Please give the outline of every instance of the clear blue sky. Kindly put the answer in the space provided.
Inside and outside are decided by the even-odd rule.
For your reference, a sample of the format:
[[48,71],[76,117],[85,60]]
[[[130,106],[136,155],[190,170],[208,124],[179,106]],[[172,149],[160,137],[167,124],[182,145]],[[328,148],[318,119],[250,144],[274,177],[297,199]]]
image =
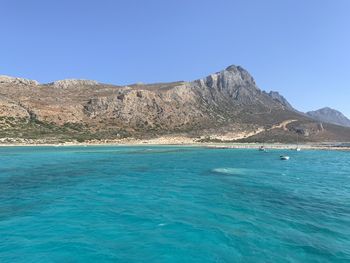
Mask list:
[[43,83],[66,78],[87,78],[109,83],[124,84],[139,82],[155,82],[181,80],[192,80],[223,69],[231,64],[241,65],[251,73],[262,90],[278,90],[297,108],[304,111],[329,106],[341,110],[350,118],[350,0],[344,0],[187,0],[45,0],[0,0],[1,13],[0,20],[1,37],[0,46],[0,74],[17,76],[35,79]]

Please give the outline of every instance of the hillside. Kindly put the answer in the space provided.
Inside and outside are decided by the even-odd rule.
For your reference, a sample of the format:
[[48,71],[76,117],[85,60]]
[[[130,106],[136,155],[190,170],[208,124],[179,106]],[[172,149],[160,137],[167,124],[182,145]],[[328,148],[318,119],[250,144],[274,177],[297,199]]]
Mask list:
[[314,111],[310,111],[306,113],[309,116],[314,119],[318,121],[325,122],[342,126],[349,127],[350,127],[350,120],[346,117],[340,112],[336,110],[327,107]]
[[95,139],[118,139],[127,137],[142,138],[152,138],[164,135],[178,135],[196,138],[200,140],[207,140],[287,141],[294,141],[297,134],[301,134],[304,141],[350,141],[350,129],[340,127],[333,125],[323,125],[295,111],[285,99],[277,93],[267,93],[259,89],[251,75],[240,66],[230,66],[224,70],[195,81],[151,84],[136,84],[125,86],[108,85],[88,80],[63,80],[41,85],[37,81],[0,76],[0,136],[3,141],[10,140],[5,138],[19,138],[52,142],[72,140],[81,141]]

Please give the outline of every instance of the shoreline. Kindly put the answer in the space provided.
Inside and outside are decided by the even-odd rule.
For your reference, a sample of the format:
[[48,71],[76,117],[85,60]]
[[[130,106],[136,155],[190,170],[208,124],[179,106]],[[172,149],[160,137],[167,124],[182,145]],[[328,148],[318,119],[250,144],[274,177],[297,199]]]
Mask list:
[[[70,147],[77,147],[100,146],[170,146],[199,147],[201,147],[212,149],[254,149],[258,150],[263,144],[265,149],[286,150],[294,150],[297,148],[297,144],[279,143],[242,143],[220,142],[211,143],[209,142],[199,142],[184,140],[185,141],[164,140],[152,139],[150,140],[141,140],[109,141],[99,142],[95,141],[85,142],[76,142],[54,143],[42,143],[38,142],[28,143],[0,143],[0,147]],[[302,150],[331,150],[350,151],[350,146],[340,146],[339,143],[333,143],[325,142],[323,143],[309,143],[299,144],[298,147]]]

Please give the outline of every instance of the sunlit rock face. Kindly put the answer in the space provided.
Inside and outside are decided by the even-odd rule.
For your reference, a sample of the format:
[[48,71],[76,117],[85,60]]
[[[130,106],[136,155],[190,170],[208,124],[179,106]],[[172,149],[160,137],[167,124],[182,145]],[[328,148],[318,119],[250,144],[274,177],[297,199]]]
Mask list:
[[[49,131],[54,137],[57,132],[67,133],[95,134],[106,137],[122,133],[132,136],[158,136],[162,134],[179,134],[196,137],[218,134],[223,138],[245,138],[250,136],[252,141],[257,140],[294,141],[299,130],[308,130],[306,139],[311,140],[338,138],[346,139],[348,132],[335,130],[332,126],[325,125],[323,130],[317,129],[317,122],[295,111],[284,97],[275,92],[267,93],[259,89],[251,75],[242,67],[232,65],[221,71],[200,79],[188,82],[181,81],[168,83],[145,84],[141,83],[124,86],[102,84],[93,80],[69,79],[61,80],[46,84],[40,84],[36,81],[5,76],[0,76],[0,117],[4,119],[0,124],[1,128],[11,131],[16,128],[19,135],[24,137],[28,135],[28,128],[35,134],[44,134]],[[282,129],[278,124],[286,121],[288,125]]]
[[4,84],[23,85],[39,85],[39,82],[35,80],[31,80],[23,78],[12,77],[4,75],[0,75],[0,84]]

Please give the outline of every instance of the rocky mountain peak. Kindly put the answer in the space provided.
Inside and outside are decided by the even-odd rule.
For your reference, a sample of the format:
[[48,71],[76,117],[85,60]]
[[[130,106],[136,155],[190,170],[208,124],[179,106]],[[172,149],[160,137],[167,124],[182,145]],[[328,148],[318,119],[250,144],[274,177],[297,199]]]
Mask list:
[[254,89],[258,89],[253,78],[246,70],[239,66],[231,65],[224,70],[210,75],[203,79],[200,79],[199,82],[205,83],[210,86],[217,86],[221,90],[229,89],[233,87],[240,86],[247,86],[254,87]]
[[241,68],[239,67],[241,66],[231,65],[229,66],[224,70],[229,71],[236,71],[239,69],[237,68]]
[[240,66],[235,65],[231,65],[225,68],[227,69],[224,70],[229,71],[235,71],[233,72],[240,71],[246,71],[245,69]]
[[223,71],[221,72],[228,74],[232,74],[240,76],[241,79],[247,81],[248,81],[255,85],[255,82],[253,78],[249,73],[249,72],[242,67],[240,66],[232,65],[228,67]]
[[315,111],[310,111],[306,113],[307,115],[316,120],[320,121],[334,124],[342,126],[350,127],[350,120],[340,112],[336,110],[329,107],[325,107]]
[[230,104],[234,103],[243,104],[250,104],[259,99],[261,93],[260,89],[256,86],[255,82],[251,75],[245,70],[241,67],[232,65],[226,69],[193,82],[192,81],[193,85],[197,91],[201,93],[201,96],[205,98],[208,101],[213,101],[216,103],[222,103],[223,100]]
[[12,84],[29,85],[39,85],[39,82],[35,80],[31,80],[23,78],[13,77],[4,75],[0,75],[0,84]]
[[333,114],[339,116],[343,115],[342,114],[342,113],[336,110],[329,107],[324,107],[320,109],[319,109],[313,112],[317,112],[325,114]]

